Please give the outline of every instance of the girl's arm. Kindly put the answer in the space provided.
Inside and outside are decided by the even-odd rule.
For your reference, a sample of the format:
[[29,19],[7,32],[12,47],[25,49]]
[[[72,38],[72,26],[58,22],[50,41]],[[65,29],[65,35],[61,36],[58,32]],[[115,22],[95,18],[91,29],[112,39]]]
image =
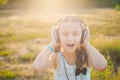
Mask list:
[[33,69],[39,72],[41,71],[48,70],[50,68],[54,68],[56,66],[55,63],[56,57],[55,59],[56,55],[56,54],[51,52],[51,48],[52,48],[54,51],[55,47],[59,46],[59,43],[57,43],[54,35],[55,29],[56,28],[52,27],[50,32],[51,36],[51,40],[49,44],[49,47],[51,47],[50,49],[46,48],[44,48],[37,58],[34,60],[33,65]]
[[38,72],[45,71],[49,69],[50,68],[52,68],[54,62],[54,58],[53,54],[55,53],[51,53],[48,49],[44,48],[42,51],[37,57],[34,61],[33,64],[33,69]]
[[107,62],[103,55],[96,49],[88,42],[89,43],[87,43],[85,48],[88,54],[88,58],[89,62],[88,60],[90,66],[91,66],[95,69],[99,71],[101,71],[105,70],[107,66]]
[[105,70],[107,66],[107,62],[103,55],[96,49],[91,45],[89,41],[90,41],[90,34],[88,26],[86,29],[87,29],[87,35],[84,41],[81,45],[83,47],[84,47],[88,54],[88,60],[89,66],[91,66],[95,69],[99,71],[101,71]]

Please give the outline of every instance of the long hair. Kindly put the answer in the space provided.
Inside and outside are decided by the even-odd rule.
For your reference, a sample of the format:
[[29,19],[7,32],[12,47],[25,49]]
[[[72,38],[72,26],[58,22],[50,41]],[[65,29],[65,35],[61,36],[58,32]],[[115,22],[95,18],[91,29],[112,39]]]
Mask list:
[[[88,65],[88,55],[86,51],[83,47],[82,48],[81,46],[77,48],[76,51],[76,59],[77,57],[76,62],[76,67],[77,69],[81,69],[85,63],[86,64]],[[62,18],[56,23],[55,27],[56,25],[56,32],[57,36],[58,40],[57,38],[58,42],[60,42],[59,35],[59,28],[61,23],[70,22],[71,21],[72,22],[76,22],[80,23],[81,27],[82,25],[82,30],[84,28],[83,24],[84,24],[80,18],[75,16],[66,16]],[[60,52],[61,51],[61,47],[59,46],[55,48],[55,52]],[[81,33],[81,35],[82,35],[82,34]],[[81,45],[81,42],[80,43]]]

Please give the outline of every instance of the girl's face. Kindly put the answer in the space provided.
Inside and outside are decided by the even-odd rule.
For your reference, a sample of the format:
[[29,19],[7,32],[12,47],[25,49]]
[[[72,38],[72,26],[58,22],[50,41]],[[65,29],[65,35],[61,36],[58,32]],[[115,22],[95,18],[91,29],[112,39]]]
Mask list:
[[59,31],[60,41],[61,47],[65,50],[63,51],[71,52],[75,52],[76,48],[79,46],[81,38],[82,28],[79,22],[63,22],[65,23],[61,23],[60,26]]

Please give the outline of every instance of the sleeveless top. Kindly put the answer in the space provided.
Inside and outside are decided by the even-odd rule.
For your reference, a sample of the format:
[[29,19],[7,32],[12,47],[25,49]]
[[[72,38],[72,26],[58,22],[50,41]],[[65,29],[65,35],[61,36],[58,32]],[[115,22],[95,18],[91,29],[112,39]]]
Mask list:
[[[79,76],[75,76],[75,72],[76,66],[75,64],[73,65],[68,64],[65,60],[65,59],[63,59],[62,53],[58,53],[58,64],[56,65],[58,65],[54,72],[54,80],[67,80],[66,73],[65,72],[64,65],[65,63],[66,70],[69,80],[90,80],[90,70],[87,66],[87,71],[86,75],[82,74],[77,75]],[[64,60],[64,62],[62,61]]]

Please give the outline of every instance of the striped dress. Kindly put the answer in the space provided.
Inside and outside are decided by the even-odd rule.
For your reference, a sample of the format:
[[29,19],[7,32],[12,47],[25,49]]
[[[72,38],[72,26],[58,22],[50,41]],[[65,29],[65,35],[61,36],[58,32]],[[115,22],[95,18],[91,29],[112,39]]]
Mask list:
[[[86,75],[81,74],[77,76],[75,76],[75,73],[76,65],[69,65],[65,60],[64,58],[63,60],[62,53],[58,53],[58,66],[54,72],[54,80],[67,80],[66,73],[65,75],[64,63],[65,61],[66,70],[68,75],[69,80],[90,80],[90,70],[91,69],[87,68],[87,72]],[[64,59],[64,62],[63,61]]]

